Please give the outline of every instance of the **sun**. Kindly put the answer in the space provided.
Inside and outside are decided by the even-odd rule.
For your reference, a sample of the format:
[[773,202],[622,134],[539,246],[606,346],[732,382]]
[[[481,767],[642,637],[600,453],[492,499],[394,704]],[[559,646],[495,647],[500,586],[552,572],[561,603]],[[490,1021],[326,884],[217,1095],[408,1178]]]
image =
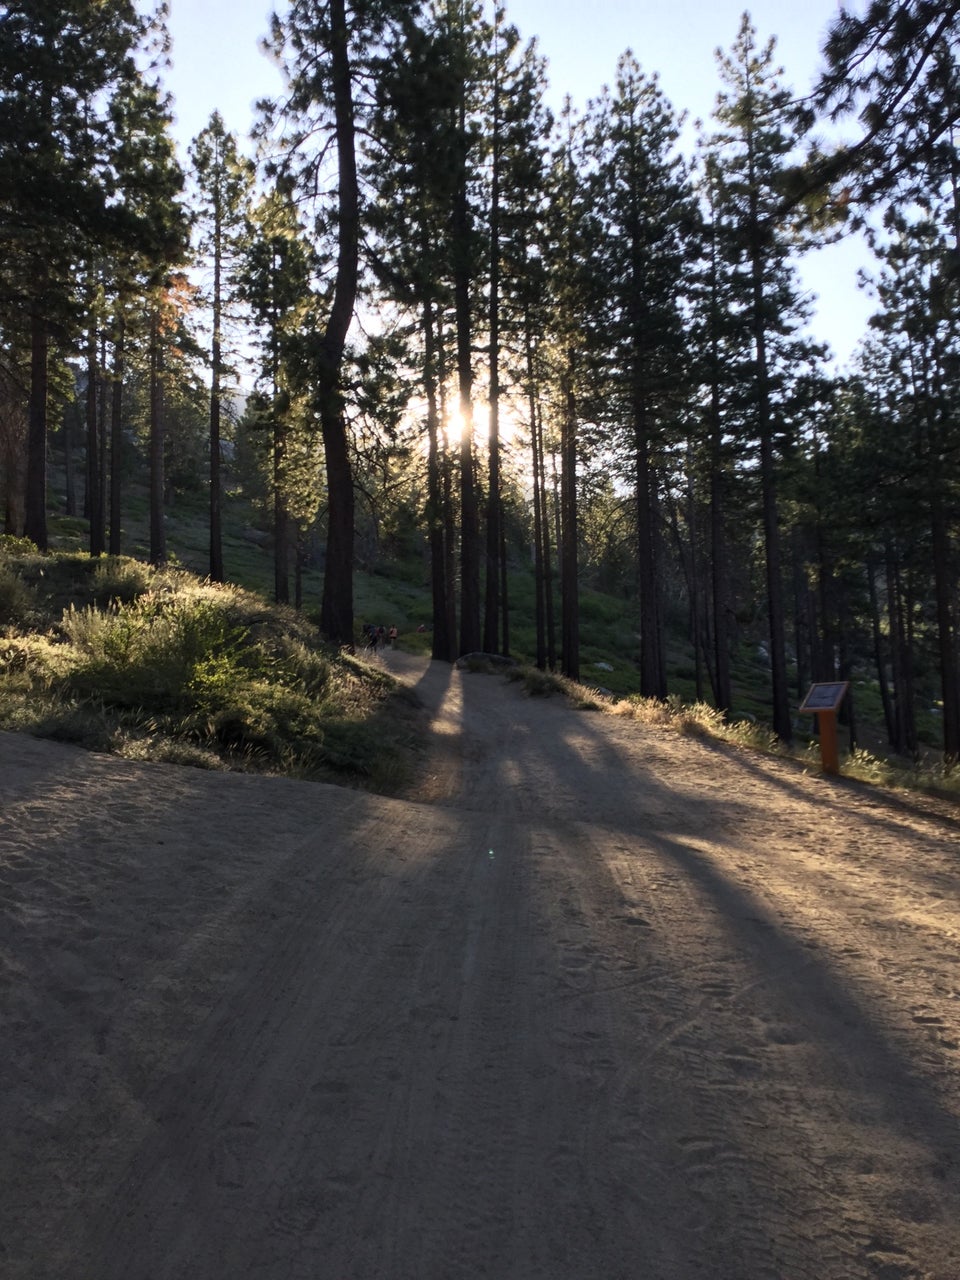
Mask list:
[[453,449],[459,447],[466,429],[466,420],[458,405],[447,409],[443,430],[447,449]]
[[[526,424],[517,414],[510,403],[503,399],[499,405],[498,424],[501,445],[514,446],[522,442],[527,433]],[[448,449],[457,448],[462,440],[465,428],[465,419],[458,404],[447,411],[444,435]],[[486,402],[478,401],[473,405],[473,431],[475,442],[484,447],[490,438],[490,408]]]

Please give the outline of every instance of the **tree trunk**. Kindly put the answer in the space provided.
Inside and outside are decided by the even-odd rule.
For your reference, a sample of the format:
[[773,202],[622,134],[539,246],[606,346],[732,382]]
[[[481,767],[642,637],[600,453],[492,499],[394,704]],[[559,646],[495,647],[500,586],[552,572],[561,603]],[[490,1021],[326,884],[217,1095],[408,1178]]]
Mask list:
[[792,741],[792,726],[790,716],[785,654],[783,588],[781,579],[779,529],[772,441],[770,429],[767,422],[761,441],[761,472],[766,569],[774,732],[784,742]]
[[107,502],[109,470],[109,455],[107,431],[107,379],[106,372],[107,352],[106,347],[107,341],[105,332],[101,332],[100,339],[98,405],[98,427],[100,491],[99,498],[98,542],[101,550],[105,550],[107,543]]
[[[490,214],[490,254],[488,326],[489,330],[489,433],[488,453],[489,461],[486,531],[485,594],[483,648],[485,652],[494,653],[498,650],[500,599],[501,499],[499,410],[500,390],[500,233],[499,229],[500,175],[500,87],[497,73],[494,84],[493,100]],[[495,50],[495,65],[500,68]]]
[[904,597],[901,572],[897,552],[892,543],[888,542],[886,550],[886,574],[891,646],[893,687],[895,706],[895,725],[894,748],[899,754],[917,757],[917,743],[914,725],[912,659],[910,651],[910,634],[912,630],[908,615],[910,606]]
[[273,424],[273,449],[274,563],[274,599],[279,604],[289,604],[289,560],[288,519],[286,504],[286,427],[278,402],[278,394],[275,386],[273,400],[274,405]]
[[579,680],[579,611],[577,461],[577,412],[573,381],[574,352],[568,350],[564,375],[561,453],[561,656],[563,674],[574,680]]
[[840,710],[839,718],[841,723],[846,723],[849,731],[849,749],[852,753],[857,748],[857,735],[856,712],[853,689],[850,639],[853,628],[847,609],[845,592],[841,584],[834,584],[838,586],[837,594],[838,672],[840,680],[849,682],[849,688]]
[[109,549],[111,555],[119,555],[121,551],[121,486],[123,445],[122,422],[123,392],[123,381],[125,369],[125,323],[121,314],[117,322],[117,331],[114,343],[111,420],[110,479],[110,516]]
[[937,624],[937,638],[943,711],[943,751],[945,762],[953,764],[960,760],[960,686],[958,682],[957,657],[952,594],[955,582],[951,569],[950,541],[938,479],[931,487],[931,524],[934,582]]
[[454,300],[456,321],[456,357],[459,410],[461,421],[460,452],[460,508],[461,532],[460,555],[461,583],[460,614],[460,654],[476,651],[481,647],[479,565],[480,551],[479,523],[473,443],[473,382],[472,359],[470,218],[467,185],[467,151],[469,144],[466,123],[465,87],[461,84],[458,111],[458,129],[461,152],[459,156],[452,215]]
[[460,654],[477,651],[481,648],[479,573],[479,524],[473,444],[473,418],[469,279],[460,267],[455,287],[456,300],[458,397],[461,431],[459,447],[461,543],[460,550],[461,592],[460,605]]
[[500,651],[503,657],[510,657],[510,620],[509,609],[510,597],[508,579],[508,562],[506,529],[501,507],[500,567],[501,577],[500,585],[502,628],[502,646]]
[[47,368],[48,338],[46,322],[40,314],[35,312],[31,319],[31,371],[27,447],[27,473],[25,503],[24,533],[42,552],[48,549],[48,536],[46,514],[47,393]]
[[164,496],[164,454],[165,444],[164,433],[162,376],[163,362],[160,333],[159,311],[154,307],[150,324],[150,374],[149,397],[150,413],[149,432],[150,540],[150,562],[155,565],[163,564],[167,557],[165,529]]
[[757,179],[755,168],[755,140],[752,123],[747,128],[749,167],[749,234],[751,277],[751,320],[756,368],[755,397],[760,454],[760,471],[764,536],[774,732],[784,742],[792,741],[785,649],[785,625],[776,478],[770,398],[764,287],[764,265]]
[[530,421],[531,459],[531,473],[533,493],[535,617],[536,644],[535,663],[538,669],[545,670],[547,661],[546,646],[546,573],[547,553],[545,538],[548,525],[545,500],[544,461],[535,369],[534,348],[529,305],[524,311],[524,327],[528,409]]
[[870,606],[874,658],[887,735],[890,745],[894,747],[895,731],[893,708],[886,670],[886,663],[883,648],[882,630],[876,578],[876,568],[872,558],[868,556],[866,563],[866,573]]
[[77,515],[75,464],[74,443],[74,428],[73,415],[69,408],[64,416],[63,432],[66,499],[65,510],[67,516],[73,517]]
[[437,660],[452,661],[454,647],[453,638],[448,629],[449,613],[447,595],[445,530],[437,375],[437,348],[433,307],[429,300],[423,305],[422,326],[424,345],[424,385],[427,402],[428,455],[427,462],[427,518],[431,568],[432,626],[432,656]]
[[710,311],[709,501],[711,602],[712,610],[716,706],[727,717],[732,709],[732,692],[730,670],[728,611],[729,590],[725,517],[726,489],[724,462],[721,384],[721,361],[719,335],[720,314],[716,236],[711,239]]
[[667,692],[662,675],[662,629],[656,529],[656,480],[650,460],[650,449],[645,427],[645,414],[642,409],[635,410],[635,444],[635,498],[637,517],[638,576],[640,599],[640,691],[642,696],[665,699]]
[[355,143],[354,107],[344,0],[331,0],[331,76],[334,104],[338,174],[337,265],[333,300],[326,328],[321,341],[317,372],[321,427],[326,465],[328,492],[328,534],[321,611],[321,630],[329,641],[353,648],[353,623],[354,491],[341,386],[341,371],[347,334],[353,315],[357,289],[359,242],[359,195]]
[[210,433],[209,479],[210,491],[209,520],[210,524],[209,571],[211,580],[218,583],[224,581],[224,569],[222,545],[221,424],[221,407],[222,353],[221,349],[222,285],[222,230],[219,197],[215,206],[214,228],[213,328],[211,354]]
[[85,403],[86,416],[86,505],[89,524],[89,548],[91,556],[98,557],[104,552],[103,529],[103,486],[100,465],[97,347],[97,331],[91,316],[87,339],[87,357],[86,361],[87,383]]

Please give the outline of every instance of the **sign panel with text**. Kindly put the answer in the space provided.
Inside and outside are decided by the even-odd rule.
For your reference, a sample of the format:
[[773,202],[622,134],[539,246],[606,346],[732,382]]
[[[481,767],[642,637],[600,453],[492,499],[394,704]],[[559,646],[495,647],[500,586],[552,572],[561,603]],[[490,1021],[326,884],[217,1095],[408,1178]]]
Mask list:
[[838,710],[849,687],[849,681],[817,683],[811,685],[799,711],[808,713]]

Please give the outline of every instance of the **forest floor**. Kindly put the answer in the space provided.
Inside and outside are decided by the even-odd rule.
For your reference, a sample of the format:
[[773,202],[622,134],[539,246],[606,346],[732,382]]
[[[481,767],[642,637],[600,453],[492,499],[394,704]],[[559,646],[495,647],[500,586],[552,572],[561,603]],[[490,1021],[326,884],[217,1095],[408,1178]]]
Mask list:
[[0,1274],[8,1280],[830,1280],[959,1280],[960,1266],[960,814],[946,805],[805,774],[796,765],[523,694],[517,685],[391,652],[384,660],[417,689],[429,717],[430,747],[405,798],[390,799],[316,783],[133,763],[19,735],[0,734]]

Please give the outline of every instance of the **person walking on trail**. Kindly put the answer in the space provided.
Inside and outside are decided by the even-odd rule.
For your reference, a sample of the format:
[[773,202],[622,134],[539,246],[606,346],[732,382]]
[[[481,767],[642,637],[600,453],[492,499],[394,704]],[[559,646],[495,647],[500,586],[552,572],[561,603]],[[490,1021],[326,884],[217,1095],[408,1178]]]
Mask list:
[[388,641],[390,646],[393,647],[398,637],[398,630],[395,625],[391,625],[388,634]]

